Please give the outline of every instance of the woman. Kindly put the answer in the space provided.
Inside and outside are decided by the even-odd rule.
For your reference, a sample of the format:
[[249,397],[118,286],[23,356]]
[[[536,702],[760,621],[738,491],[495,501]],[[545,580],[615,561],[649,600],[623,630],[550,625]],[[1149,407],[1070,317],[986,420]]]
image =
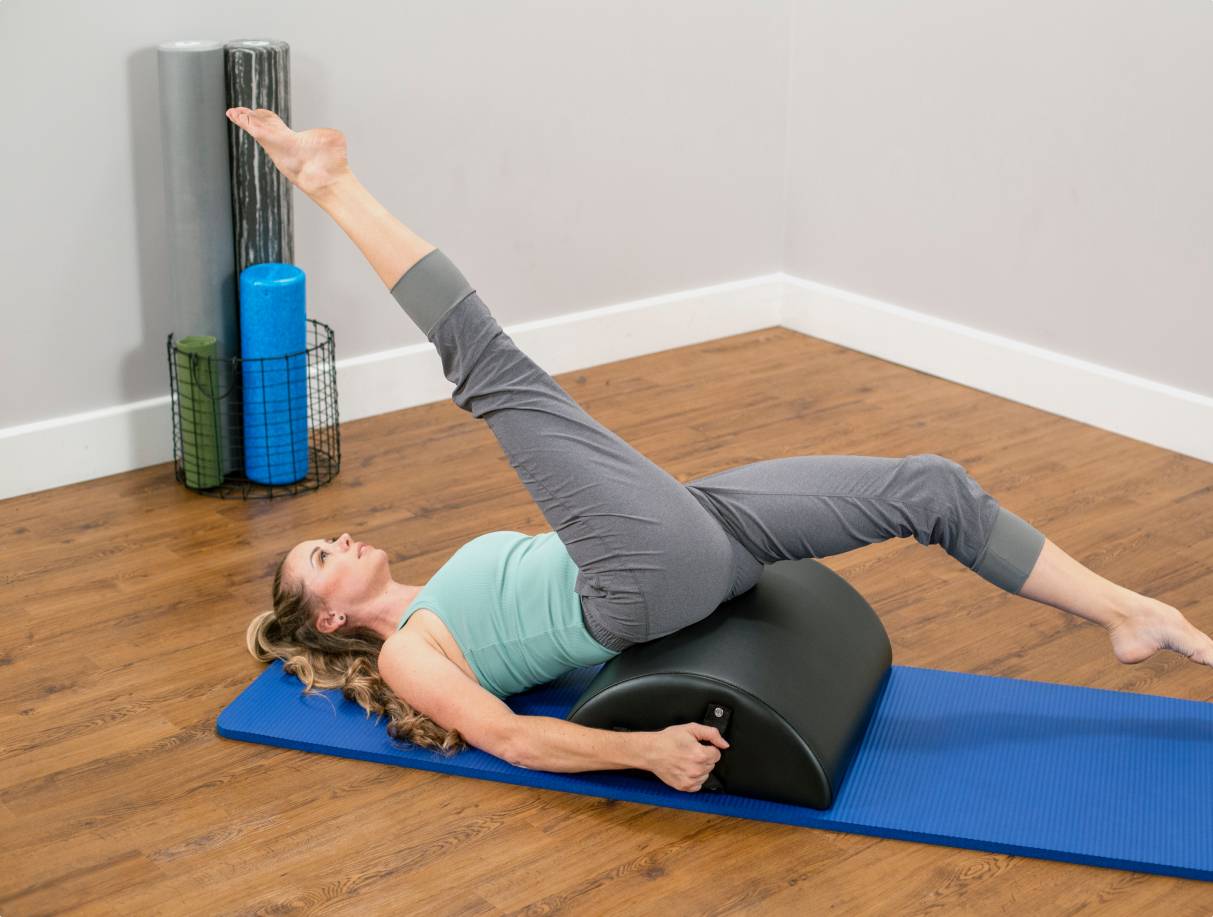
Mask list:
[[366,710],[389,715],[389,735],[451,753],[470,743],[520,766],[559,771],[644,767],[678,790],[698,790],[728,744],[712,727],[691,723],[645,734],[590,729],[557,718],[514,715],[501,698],[689,625],[754,585],[764,565],[785,559],[829,556],[898,536],[936,545],[992,584],[1105,626],[1117,659],[1134,664],[1165,648],[1213,666],[1213,642],[1173,607],[1116,585],[1079,564],[1029,524],[1005,509],[955,462],[930,453],[899,458],[815,454],[763,461],[681,484],[591,417],[503,332],[471,285],[445,255],[391,216],[351,174],[344,135],[328,128],[294,132],[269,110],[233,108],[226,115],[258,142],[285,176],[337,221],[359,248],[404,310],[437,349],[457,406],[486,421],[553,530],[536,536],[494,531],[464,544],[423,588],[395,582],[385,553],[345,534],[300,542],[281,560],[273,584],[274,609],[255,618],[248,631],[249,650],[262,661],[280,657],[309,687],[340,688]]

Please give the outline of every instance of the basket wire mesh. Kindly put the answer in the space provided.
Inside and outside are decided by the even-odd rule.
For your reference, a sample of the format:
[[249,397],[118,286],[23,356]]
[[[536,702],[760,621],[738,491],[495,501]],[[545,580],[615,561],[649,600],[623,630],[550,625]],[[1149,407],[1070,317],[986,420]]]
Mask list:
[[330,326],[309,318],[305,351],[264,358],[218,357],[215,337],[192,336],[178,339],[170,333],[167,340],[171,398],[175,478],[192,491],[217,497],[270,498],[314,490],[330,481],[340,470],[340,435],[333,332]]

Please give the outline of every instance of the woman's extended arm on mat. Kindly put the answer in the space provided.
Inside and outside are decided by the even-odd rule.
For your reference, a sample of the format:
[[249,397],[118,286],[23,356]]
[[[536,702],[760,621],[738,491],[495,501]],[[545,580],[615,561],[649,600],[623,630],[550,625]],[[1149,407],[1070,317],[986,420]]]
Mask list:
[[651,771],[667,785],[682,791],[698,791],[721,756],[720,748],[728,747],[716,728],[698,723],[679,724],[657,731],[618,732],[582,726],[562,719],[540,716],[520,716],[515,764],[522,767],[559,772],[572,772],[611,769],[636,768]]
[[652,734],[640,732],[623,732],[587,727],[554,717],[525,715],[517,717],[516,765],[524,768],[557,772],[574,772],[634,768],[648,770],[647,740]]
[[385,643],[378,662],[382,678],[405,702],[446,729],[456,729],[470,744],[519,767],[558,771],[574,771],[647,767],[642,757],[643,734],[594,729],[553,718],[517,715],[508,705],[470,678],[450,660],[423,640],[401,632]]
[[402,700],[444,728],[457,730],[469,744],[513,764],[517,715],[502,701],[471,679],[441,652],[419,637],[400,630],[384,643],[378,658],[378,668],[383,679]]
[[455,729],[472,745],[521,768],[559,772],[574,772],[634,768],[651,771],[673,788],[690,791],[698,790],[728,744],[714,727],[693,723],[672,726],[660,731],[621,732],[587,727],[557,718],[516,714],[505,703],[472,680],[447,657],[421,639],[399,632],[386,642],[377,662],[383,679],[405,702],[446,729]]

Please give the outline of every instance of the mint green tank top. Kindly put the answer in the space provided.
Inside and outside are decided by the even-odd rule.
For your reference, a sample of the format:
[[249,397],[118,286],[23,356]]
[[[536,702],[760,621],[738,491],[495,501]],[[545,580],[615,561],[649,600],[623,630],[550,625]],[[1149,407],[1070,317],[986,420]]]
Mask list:
[[619,653],[603,646],[590,635],[583,622],[579,596],[573,589],[578,570],[555,531],[531,536],[511,531],[495,531],[476,537],[458,549],[410,602],[398,625],[399,630],[419,607],[433,611],[450,631],[483,687],[500,698],[543,684],[572,669],[605,661]]

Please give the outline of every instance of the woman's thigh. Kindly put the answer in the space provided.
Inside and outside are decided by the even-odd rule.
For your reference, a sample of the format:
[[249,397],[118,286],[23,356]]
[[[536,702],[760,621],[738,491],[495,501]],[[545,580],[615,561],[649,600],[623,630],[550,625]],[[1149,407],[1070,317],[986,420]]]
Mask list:
[[589,616],[621,642],[638,643],[661,636],[708,614],[730,595],[735,559],[745,553],[728,538],[711,512],[682,484],[586,412],[547,372],[517,347],[474,291],[449,311],[434,327],[430,338],[441,357],[446,378],[455,383],[454,403],[488,424],[515,471],[578,568],[575,587]]
[[852,455],[810,455],[767,460],[713,474],[685,485],[712,511],[724,529],[762,565],[789,559],[831,556],[895,537],[914,537],[920,544],[940,544],[949,554],[972,569],[983,550],[999,511],[999,504],[955,462],[934,454],[918,454],[900,458]]

